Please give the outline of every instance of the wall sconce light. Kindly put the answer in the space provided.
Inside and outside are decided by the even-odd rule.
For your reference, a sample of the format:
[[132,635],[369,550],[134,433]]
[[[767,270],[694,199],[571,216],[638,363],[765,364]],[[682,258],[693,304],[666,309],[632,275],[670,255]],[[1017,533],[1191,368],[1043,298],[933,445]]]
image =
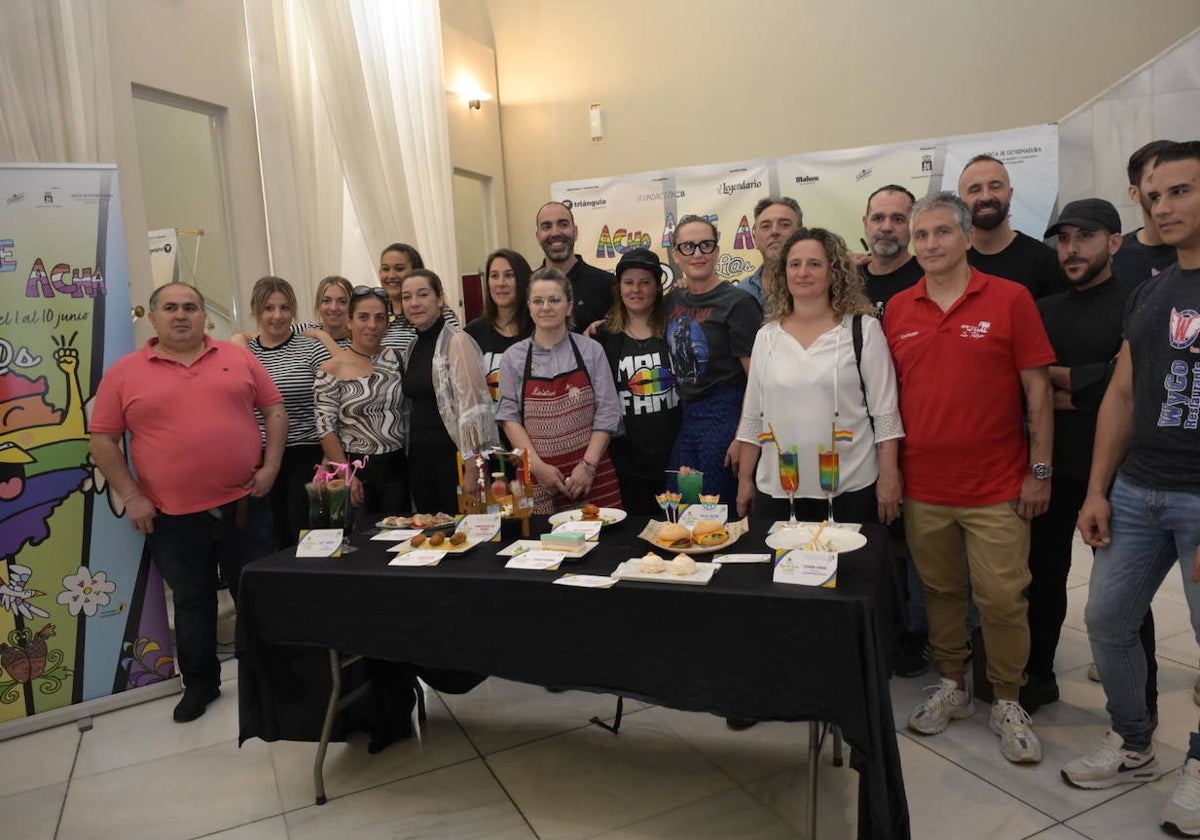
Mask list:
[[481,109],[482,102],[489,101],[494,98],[491,94],[483,92],[478,92],[473,94],[467,94],[467,104],[469,110],[477,110]]
[[485,91],[476,82],[459,82],[455,88],[447,92],[455,96],[466,104],[469,110],[480,110],[483,102],[490,101],[495,97],[491,94]]

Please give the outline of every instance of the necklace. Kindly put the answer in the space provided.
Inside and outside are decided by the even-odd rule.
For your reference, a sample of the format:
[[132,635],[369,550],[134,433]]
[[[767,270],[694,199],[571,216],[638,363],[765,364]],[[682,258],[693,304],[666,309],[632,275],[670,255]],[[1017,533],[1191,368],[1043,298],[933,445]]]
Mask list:
[[373,362],[377,360],[378,353],[374,354],[370,354],[364,353],[360,351],[353,347],[353,345],[348,345],[347,348],[352,352],[362,357],[370,360]]

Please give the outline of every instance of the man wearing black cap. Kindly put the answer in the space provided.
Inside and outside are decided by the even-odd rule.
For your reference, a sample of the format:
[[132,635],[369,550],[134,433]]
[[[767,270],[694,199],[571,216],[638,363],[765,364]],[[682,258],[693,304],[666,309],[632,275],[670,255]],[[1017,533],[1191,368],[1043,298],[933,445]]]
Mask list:
[[655,497],[662,490],[667,462],[680,426],[682,413],[669,364],[669,355],[665,332],[667,318],[662,283],[664,273],[659,256],[648,248],[635,248],[624,253],[616,267],[615,305],[595,337],[605,348],[624,413],[625,434],[612,439],[609,450],[620,484],[622,500],[627,511],[654,517],[660,512]]
[[1022,689],[1021,702],[1029,712],[1058,699],[1059,693],[1053,669],[1055,653],[1066,612],[1066,580],[1070,568],[1076,516],[1086,494],[1097,412],[1122,341],[1122,319],[1129,288],[1113,279],[1112,256],[1121,247],[1120,216],[1112,204],[1096,197],[1069,202],[1044,236],[1057,238],[1057,257],[1070,287],[1066,291],[1038,300],[1039,310],[1058,360],[1049,369],[1054,392],[1055,418],[1052,496],[1047,513],[1032,520],[1029,564],[1032,577],[1029,594],[1030,653],[1027,668],[1028,683]]

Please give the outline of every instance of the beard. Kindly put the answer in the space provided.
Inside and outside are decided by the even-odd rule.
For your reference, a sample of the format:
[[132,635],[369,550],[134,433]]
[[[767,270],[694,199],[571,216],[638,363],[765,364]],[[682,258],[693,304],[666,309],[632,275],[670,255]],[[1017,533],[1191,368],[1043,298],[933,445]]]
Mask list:
[[907,243],[901,244],[897,237],[889,237],[877,236],[872,240],[871,249],[874,254],[883,258],[889,258],[894,256],[907,247]]
[[1066,273],[1067,282],[1073,287],[1082,287],[1089,284],[1109,266],[1109,254],[1104,254],[1091,261],[1080,259],[1070,261],[1067,265],[1074,265],[1082,263],[1086,265],[1086,269],[1077,279]]
[[[1003,203],[996,199],[987,199],[976,203],[972,208],[972,223],[974,227],[987,231],[995,230],[1006,220],[1009,214],[1010,207],[1009,203]],[[999,211],[992,215],[981,217],[980,210],[994,209]]]

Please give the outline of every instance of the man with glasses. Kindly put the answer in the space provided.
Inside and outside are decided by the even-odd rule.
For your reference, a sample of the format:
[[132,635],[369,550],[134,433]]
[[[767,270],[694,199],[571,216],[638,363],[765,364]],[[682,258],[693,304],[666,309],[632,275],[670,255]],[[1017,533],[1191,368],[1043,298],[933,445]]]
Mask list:
[[[147,536],[154,562],[173,592],[178,664],[186,689],[174,712],[175,721],[183,723],[202,716],[208,704],[218,697],[221,677],[217,654],[217,570],[219,564],[235,601],[241,565],[272,552],[270,512],[265,499],[280,468],[288,424],[280,392],[263,366],[249,350],[205,336],[205,302],[199,290],[184,283],[170,283],[156,289],[149,300],[149,318],[158,336],[110,367],[98,386],[91,426],[90,452],[116,497],[123,503],[131,526]],[[122,446],[126,432],[130,434],[130,453],[138,476],[132,474]],[[266,437],[264,448],[254,410],[262,413]]]
[[574,302],[573,331],[584,332],[594,323],[605,319],[612,302],[612,290],[616,280],[612,273],[585,263],[575,252],[574,247],[579,233],[571,209],[563,202],[551,201],[543,205],[537,213],[535,232],[538,243],[545,255],[543,266],[557,269],[563,272],[571,283]]
[[762,255],[762,263],[755,272],[737,283],[739,287],[750,293],[765,312],[765,302],[763,284],[764,272],[770,270],[770,264],[777,260],[783,243],[791,233],[802,226],[802,210],[796,201],[789,197],[768,196],[758,201],[754,209],[754,223],[753,232],[755,245]]

